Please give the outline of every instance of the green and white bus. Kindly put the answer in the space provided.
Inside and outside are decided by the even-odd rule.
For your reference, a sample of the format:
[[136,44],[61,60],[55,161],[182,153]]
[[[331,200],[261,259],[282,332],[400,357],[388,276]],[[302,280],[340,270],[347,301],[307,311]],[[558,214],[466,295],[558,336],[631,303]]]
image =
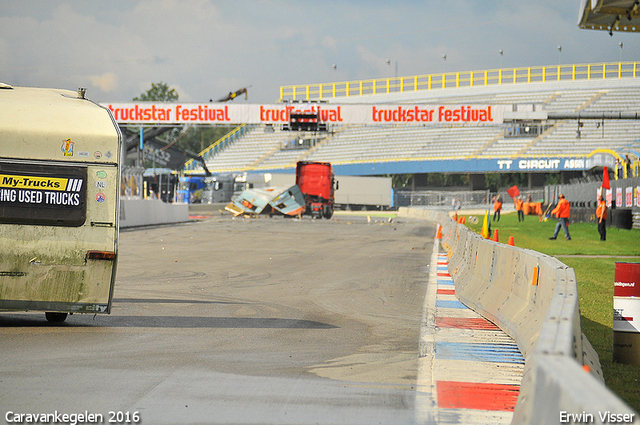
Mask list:
[[85,90],[72,91],[52,89],[14,87],[0,83],[0,311],[43,311],[50,322],[63,322],[69,313],[110,313],[117,265],[121,145],[121,132],[109,111],[85,98]]

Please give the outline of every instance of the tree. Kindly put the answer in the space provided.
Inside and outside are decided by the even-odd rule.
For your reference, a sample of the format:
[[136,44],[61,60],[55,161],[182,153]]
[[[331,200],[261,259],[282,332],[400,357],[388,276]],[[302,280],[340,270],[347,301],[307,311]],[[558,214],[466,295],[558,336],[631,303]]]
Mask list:
[[152,101],[169,102],[178,101],[179,97],[178,93],[174,89],[170,89],[168,85],[162,82],[157,83],[152,83],[151,88],[142,94],[138,97],[133,98],[133,101]]
[[[173,143],[181,149],[190,151],[196,154],[200,152],[223,136],[234,128],[230,126],[191,126],[185,129],[184,126],[177,126],[170,131],[157,138],[167,143]],[[170,89],[168,85],[162,82],[157,83],[152,83],[151,88],[132,100],[137,101],[175,102],[179,100],[179,96],[175,89]]]
[[429,173],[427,177],[427,181],[429,186],[440,187],[448,187],[463,186],[468,185],[468,174],[442,173]]
[[199,153],[235,128],[234,126],[222,126],[217,125],[213,126],[193,126],[179,138],[177,145],[183,149],[186,149],[194,153]]
[[407,189],[412,187],[413,178],[413,174],[399,174],[395,175],[386,175],[392,178],[392,187],[396,189]]

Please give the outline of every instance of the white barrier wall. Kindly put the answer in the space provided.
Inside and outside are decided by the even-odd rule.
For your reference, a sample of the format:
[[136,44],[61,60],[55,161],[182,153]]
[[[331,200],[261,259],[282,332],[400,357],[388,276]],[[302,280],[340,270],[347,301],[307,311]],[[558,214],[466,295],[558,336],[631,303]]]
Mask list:
[[[442,244],[449,258],[449,271],[454,279],[457,295],[460,301],[493,322],[514,339],[525,358],[525,370],[513,421],[517,424],[537,424],[560,423],[562,414],[591,414],[594,420],[589,423],[607,423],[599,416],[607,413],[635,415],[636,420],[640,417],[605,386],[597,354],[581,331],[581,322],[576,281],[574,271],[556,259],[537,252],[490,241],[456,223],[443,211],[400,207],[398,216],[434,221],[442,226]],[[582,365],[588,366],[589,374]]]
[[137,199],[127,200],[121,199],[120,204],[120,213],[119,224],[120,228],[134,227],[138,226],[168,224],[172,223],[187,222],[189,218],[188,204],[169,204],[156,199],[152,200]]

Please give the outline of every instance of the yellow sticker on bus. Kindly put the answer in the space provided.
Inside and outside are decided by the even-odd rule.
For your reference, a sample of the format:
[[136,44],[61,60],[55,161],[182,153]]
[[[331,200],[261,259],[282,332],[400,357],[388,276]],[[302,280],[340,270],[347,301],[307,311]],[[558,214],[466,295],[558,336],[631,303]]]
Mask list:
[[18,175],[0,174],[0,187],[6,188],[19,189],[54,190],[52,191],[72,191],[76,192],[80,190],[82,183],[82,181],[78,179],[74,179],[50,177],[43,177]]

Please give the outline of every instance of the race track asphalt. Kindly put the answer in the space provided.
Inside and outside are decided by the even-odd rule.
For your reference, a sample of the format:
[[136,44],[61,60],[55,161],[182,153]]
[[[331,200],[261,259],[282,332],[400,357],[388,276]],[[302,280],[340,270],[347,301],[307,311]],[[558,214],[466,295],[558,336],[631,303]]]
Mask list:
[[144,424],[280,423],[285,424],[407,424],[416,422],[416,400],[420,330],[435,232],[435,223],[407,220],[338,215],[332,220],[293,219],[281,217],[233,218],[228,215],[217,215],[185,224],[121,231],[118,273],[111,315],[72,315],[61,325],[48,325],[42,313],[0,313],[0,414],[0,423],[12,423],[8,413],[85,413],[102,415],[105,424],[112,416],[124,424],[135,412]]

